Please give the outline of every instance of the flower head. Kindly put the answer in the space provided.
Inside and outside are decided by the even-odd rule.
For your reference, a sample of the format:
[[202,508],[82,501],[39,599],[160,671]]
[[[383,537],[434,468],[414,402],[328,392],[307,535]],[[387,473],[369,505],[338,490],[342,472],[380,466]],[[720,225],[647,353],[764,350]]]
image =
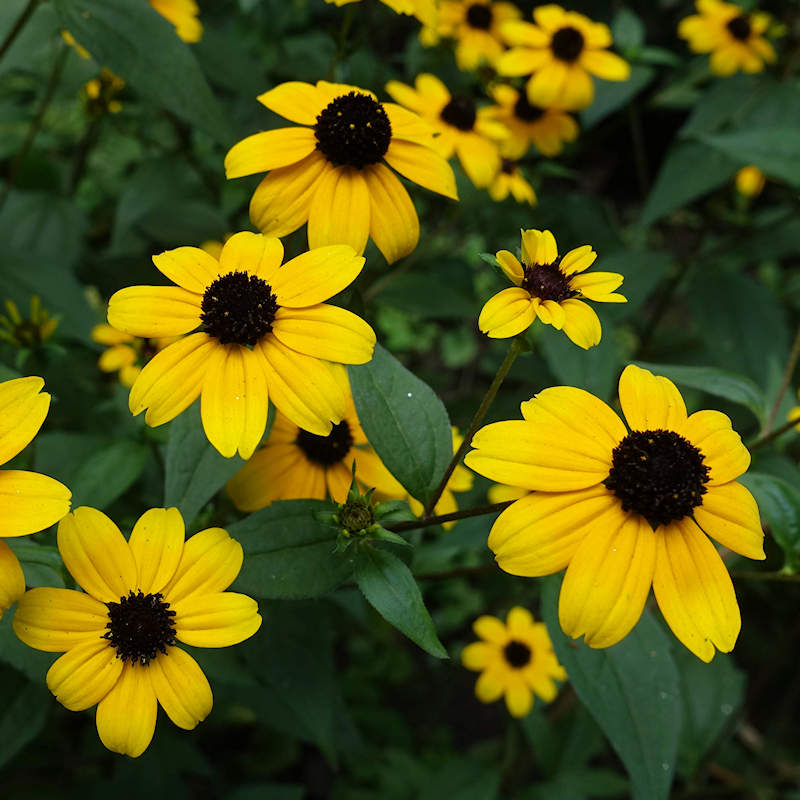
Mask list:
[[738,170],[735,177],[736,190],[743,196],[747,198],[757,197],[762,192],[766,182],[766,178],[763,172],[757,167],[753,165],[748,165]]
[[507,22],[503,27],[503,35],[512,48],[497,60],[496,67],[499,74],[507,76],[531,76],[526,85],[527,96],[530,103],[541,108],[556,106],[568,110],[580,110],[591,104],[594,98],[594,86],[591,75],[610,81],[624,81],[630,77],[630,68],[627,62],[607,49],[612,43],[611,32],[605,24],[594,22],[578,12],[566,11],[556,4],[547,4],[533,9],[534,24],[522,21]]
[[[347,245],[321,247],[302,254],[282,265],[283,247],[278,239],[242,231],[227,240],[218,260],[199,248],[183,247],[152,257],[157,268],[178,286],[136,286],[117,291],[109,302],[108,319],[113,328],[136,337],[182,337],[155,355],[137,378],[130,392],[129,407],[134,416],[146,410],[145,423],[156,427],[174,418],[200,396],[203,425],[210,442],[225,456],[251,457],[265,430],[269,397],[280,412],[307,431],[324,437],[346,416],[347,397],[327,362],[360,364],[371,360],[375,333],[358,315],[323,302],[348,286],[361,271],[364,261]],[[184,336],[202,325],[204,330]]]
[[521,262],[509,251],[504,250],[497,253],[496,258],[502,270],[516,286],[502,291],[490,299],[483,307],[478,322],[480,330],[492,338],[506,338],[514,336],[527,329],[537,318],[563,332],[577,345],[585,349],[596,345],[600,340],[602,332],[600,321],[592,308],[585,303],[584,299],[596,302],[626,302],[626,298],[614,291],[623,283],[623,276],[617,273],[600,272],[581,274],[593,264],[597,255],[590,245],[579,246],[559,258],[555,239],[550,231],[522,230]]
[[119,382],[130,389],[141,372],[143,365],[158,352],[176,340],[178,337],[140,338],[120,331],[104,323],[94,326],[91,332],[92,340],[107,347],[98,360],[100,370],[107,373],[118,372]]
[[503,201],[511,194],[518,203],[527,203],[534,206],[537,201],[535,191],[525,177],[517,162],[503,157],[500,169],[488,189],[490,197],[497,202]]
[[251,221],[266,235],[282,237],[308,223],[308,240],[311,248],[334,244],[350,244],[360,255],[370,237],[390,263],[412,252],[419,239],[419,222],[411,198],[389,166],[411,181],[456,200],[455,178],[447,162],[433,150],[432,130],[416,115],[392,103],[380,103],[372,93],[354,86],[319,82],[315,85],[299,82],[282,83],[257,98],[264,106],[300,126],[263,131],[238,142],[226,155],[225,168],[228,179],[269,171],[256,190],[250,204]]
[[120,78],[107,68],[103,67],[99,77],[93,79],[84,84],[83,91],[89,116],[97,117],[107,112],[114,113],[120,112],[123,104],[115,97],[125,88],[125,81]]
[[22,596],[12,624],[20,640],[39,650],[64,653],[47,672],[47,686],[63,706],[76,712],[97,705],[96,722],[101,742],[112,751],[136,757],[146,750],[154,733],[158,703],[176,725],[190,731],[211,712],[212,702],[211,688],[199,665],[177,643],[216,648],[234,645],[252,636],[262,624],[255,601],[244,595],[225,591],[238,575],[243,560],[242,547],[221,528],[203,530],[185,541],[184,522],[177,508],[147,510],[136,523],[128,542],[108,516],[89,507],[79,507],[58,525],[58,546],[65,565],[83,592],[68,589],[34,588]]
[[764,35],[770,23],[769,15],[762,12],[747,13],[737,5],[719,0],[696,0],[695,5],[699,13],[685,18],[679,23],[678,32],[680,37],[686,39],[691,50],[697,53],[711,53],[710,66],[713,73],[722,76],[728,76],[740,70],[750,74],[762,71],[766,63],[773,63],[776,59],[775,51]]
[[481,672],[475,687],[476,696],[481,702],[490,703],[504,695],[507,707],[513,717],[524,717],[530,712],[535,694],[547,703],[554,699],[558,690],[555,681],[564,681],[568,677],[554,654],[551,641],[544,623],[536,623],[528,610],[517,606],[509,611],[505,624],[498,618],[487,615],[479,617],[473,624],[473,629],[482,641],[470,644],[462,651],[462,664],[468,669]]
[[716,649],[729,653],[742,625],[734,590],[724,563],[709,537],[744,557],[764,559],[763,536],[756,502],[747,489],[735,480],[749,468],[750,456],[725,414],[708,410],[688,415],[680,393],[670,381],[630,364],[619,379],[619,398],[628,428],[608,405],[582,389],[561,386],[546,389],[521,406],[523,420],[498,422],[480,429],[465,463],[486,477],[530,492],[501,513],[493,526],[488,542],[501,568],[512,574],[538,577],[567,569],[560,593],[559,618],[564,632],[573,637],[584,635],[589,647],[607,647],[623,639],[638,621],[652,585],[664,618],[678,639],[702,660],[711,661]]

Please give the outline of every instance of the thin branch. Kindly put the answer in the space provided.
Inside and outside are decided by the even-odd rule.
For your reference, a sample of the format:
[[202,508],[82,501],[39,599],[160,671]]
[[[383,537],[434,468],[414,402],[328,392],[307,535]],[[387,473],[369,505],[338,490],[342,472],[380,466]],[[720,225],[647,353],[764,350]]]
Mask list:
[[423,528],[438,524],[472,517],[492,514],[503,510],[515,501],[505,501],[500,503],[475,507],[437,516],[424,516],[420,519],[387,524],[382,527],[391,532],[399,532]]
[[800,329],[798,329],[792,347],[779,389],[768,418],[763,433],[765,435],[769,433],[777,417],[778,412],[784,396],[791,382],[797,362],[800,357]]
[[32,15],[40,0],[30,0],[28,4],[22,12],[0,46],[0,60],[5,54],[9,49]]

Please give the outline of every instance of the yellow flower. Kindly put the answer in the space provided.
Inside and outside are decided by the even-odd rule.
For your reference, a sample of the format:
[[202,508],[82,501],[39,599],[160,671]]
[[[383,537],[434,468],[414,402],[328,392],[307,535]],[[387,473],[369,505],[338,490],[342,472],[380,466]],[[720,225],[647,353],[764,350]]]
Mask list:
[[[152,257],[157,268],[178,286],[138,286],[121,289],[110,298],[108,321],[117,330],[139,337],[181,336],[147,363],[131,389],[128,407],[135,416],[146,409],[145,423],[154,427],[172,420],[201,395],[201,418],[210,443],[228,458],[238,452],[244,458],[251,457],[265,430],[269,397],[277,408],[300,427],[324,436],[346,415],[346,395],[334,377],[327,362],[363,364],[371,359],[376,336],[368,324],[350,311],[323,302],[351,284],[365,263],[348,245],[321,247],[302,254],[282,265],[283,247],[278,239],[242,231],[228,239],[218,260],[199,248],[181,247]],[[203,331],[184,336],[203,324]]]
[[605,24],[594,22],[585,16],[576,12],[566,11],[555,3],[534,8],[533,16],[536,24],[519,21],[507,22],[503,27],[503,35],[512,48],[498,59],[496,67],[499,74],[507,76],[532,76],[526,85],[528,99],[531,104],[544,108],[555,106],[568,110],[579,110],[591,104],[594,98],[594,86],[591,75],[610,81],[626,81],[630,75],[630,66],[620,57],[606,49],[612,45],[611,32]]
[[731,579],[709,535],[725,547],[748,558],[764,559],[763,538],[756,501],[736,479],[747,470],[751,458],[727,416],[717,411],[700,411],[688,416],[681,394],[671,381],[630,364],[619,379],[619,400],[630,430],[608,405],[582,389],[561,386],[546,389],[521,406],[523,420],[498,422],[482,428],[473,439],[466,465],[489,478],[530,492],[500,514],[487,541],[502,569],[514,575],[541,576],[567,569],[559,599],[559,619],[564,632],[598,649],[622,640],[639,620],[652,584],[661,613],[678,639],[703,661],[710,661],[717,650],[731,651],[742,624]]
[[[0,616],[25,592],[25,579],[20,565],[15,555],[2,539],[18,537],[38,532],[52,525],[69,512],[71,493],[63,484],[47,476],[27,471],[9,469],[0,471],[0,501],[2,508],[0,519]],[[0,465],[10,461],[32,441],[43,423],[49,409],[50,395],[41,391],[45,382],[39,377],[25,377],[0,382]]]
[[412,182],[457,200],[454,174],[446,162],[433,148],[432,130],[416,115],[392,103],[379,103],[371,92],[352,86],[321,81],[315,85],[299,82],[284,82],[257,98],[267,108],[301,126],[269,130],[250,136],[234,145],[224,160],[228,179],[269,171],[256,190],[250,204],[250,220],[266,235],[282,237],[308,223],[308,245],[313,248],[331,244],[350,244],[360,255],[370,237],[390,264],[413,251],[419,239],[419,221],[413,204],[403,184],[382,160]]
[[[424,25],[431,26],[435,26],[437,15],[436,0],[380,0],[386,5],[398,14],[404,14],[415,17],[421,21]],[[326,0],[327,3],[332,3],[337,6],[341,6],[359,1],[357,0]]]
[[504,22],[521,18],[521,13],[516,6],[508,2],[494,2],[490,0],[443,0],[440,5],[438,27],[421,31],[421,38],[426,45],[436,44],[440,37],[450,37],[456,40],[456,60],[460,69],[470,71],[477,69],[483,63],[493,64],[506,48],[500,34],[501,27]]
[[508,128],[511,136],[502,142],[501,153],[504,157],[516,160],[524,156],[532,143],[542,155],[549,157],[555,156],[562,152],[564,142],[571,142],[577,138],[579,130],[577,123],[570,115],[557,108],[542,108],[530,104],[525,94],[508,85],[498,84],[488,90],[498,105],[493,109],[494,117]]
[[466,96],[453,96],[439,78],[431,74],[423,73],[416,77],[414,88],[397,81],[390,81],[386,86],[386,91],[399,103],[424,118],[438,134],[434,146],[443,157],[448,159],[457,155],[464,170],[476,187],[485,188],[491,183],[500,167],[500,157],[497,141],[508,137],[507,128],[492,118],[493,112],[490,107],[477,109],[473,99]]
[[39,295],[32,295],[30,302],[29,318],[23,318],[16,304],[11,300],[6,300],[5,304],[7,315],[0,315],[0,339],[18,348],[34,348],[42,345],[49,341],[59,324],[59,320],[50,316],[49,312],[42,307]]
[[91,331],[92,340],[108,347],[99,358],[98,365],[101,371],[109,373],[118,371],[120,383],[127,388],[131,387],[141,372],[143,365],[157,353],[175,341],[179,337],[140,338],[119,331],[107,324],[97,324]]
[[547,703],[556,697],[558,690],[555,681],[564,681],[568,677],[554,654],[551,641],[544,623],[536,623],[529,611],[518,606],[509,611],[505,624],[494,616],[484,615],[473,622],[473,630],[483,640],[469,645],[462,652],[462,664],[468,669],[481,672],[475,687],[475,695],[481,702],[490,703],[504,695],[507,707],[511,715],[518,718],[526,716],[532,708],[534,694]]
[[506,338],[514,336],[527,329],[538,317],[541,322],[562,331],[578,346],[587,349],[600,342],[602,331],[600,321],[592,308],[583,302],[584,298],[596,302],[627,302],[626,298],[614,291],[623,283],[623,276],[617,273],[599,272],[580,275],[594,263],[597,255],[590,245],[579,246],[559,258],[555,239],[550,231],[522,230],[522,264],[510,251],[502,250],[496,254],[497,261],[505,274],[516,286],[497,293],[484,305],[478,320],[479,329],[491,338]]
[[738,170],[735,178],[736,188],[739,193],[744,196],[750,198],[758,196],[763,190],[766,180],[764,173],[757,167],[753,165],[748,165]]
[[509,486],[501,484],[493,484],[488,490],[488,499],[491,504],[496,504],[505,502],[518,500],[525,495],[527,491],[518,487]]
[[35,587],[22,597],[13,621],[14,632],[26,645],[49,652],[64,653],[47,672],[47,686],[59,702],[71,711],[82,711],[97,705],[96,723],[101,742],[112,751],[136,758],[146,750],[154,734],[158,703],[177,726],[190,731],[211,712],[213,699],[210,685],[195,659],[175,644],[219,648],[236,644],[252,636],[262,624],[255,601],[244,595],[225,591],[239,573],[243,557],[241,545],[220,528],[205,529],[186,540],[183,520],[178,509],[151,509],[139,517],[128,542],[111,519],[94,508],[79,507],[58,524],[58,545],[64,564],[83,591]]
[[775,51],[764,35],[770,23],[769,15],[762,12],[748,13],[736,5],[718,0],[696,0],[695,4],[698,14],[684,18],[679,24],[678,35],[686,40],[690,49],[697,53],[711,53],[710,64],[711,71],[720,76],[728,76],[740,70],[750,74],[762,71],[766,63],[773,63],[776,59]]
[[320,436],[302,429],[277,411],[268,440],[228,483],[227,490],[237,508],[249,512],[260,509],[277,500],[309,498],[322,500],[329,497],[338,504],[346,501],[353,475],[352,466],[356,465],[355,475],[361,490],[375,489],[381,497],[404,497],[404,489],[389,472],[368,442],[357,417],[346,371],[343,367],[337,367],[333,373],[347,395],[347,411],[342,421],[335,425],[327,436]]
[[526,179],[516,162],[503,157],[500,169],[489,188],[490,197],[497,202],[504,200],[511,194],[518,203],[536,204],[537,200],[535,192]]
[[99,78],[93,79],[84,84],[83,90],[89,113],[93,115],[100,115],[106,111],[117,114],[122,108],[121,102],[115,99],[115,95],[119,93],[125,86],[125,81],[103,66]]

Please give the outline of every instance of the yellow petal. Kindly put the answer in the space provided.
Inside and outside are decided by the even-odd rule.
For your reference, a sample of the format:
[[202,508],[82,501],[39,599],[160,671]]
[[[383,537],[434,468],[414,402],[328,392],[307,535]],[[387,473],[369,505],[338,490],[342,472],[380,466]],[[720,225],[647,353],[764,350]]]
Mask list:
[[533,702],[533,696],[531,690],[525,683],[521,676],[514,676],[505,689],[505,700],[508,711],[514,718],[521,718],[525,716],[530,712]]
[[521,231],[522,242],[521,249],[523,261],[529,265],[546,265],[554,263],[557,259],[558,253],[556,241],[552,233],[548,230],[539,231],[534,229]]
[[0,540],[0,616],[25,593],[25,578],[19,562],[15,554],[4,541]]
[[284,249],[279,239],[249,232],[241,232],[232,236],[225,242],[220,256],[219,269],[221,274],[239,271],[255,275],[268,283],[283,261]]
[[385,161],[407,179],[425,188],[449,198],[458,200],[458,196],[454,174],[446,159],[429,146],[409,141],[393,138],[384,157]]
[[392,138],[415,142],[430,146],[434,133],[434,128],[417,114],[394,103],[381,103],[391,123]]
[[122,331],[140,337],[158,337],[177,336],[190,332],[200,325],[201,295],[190,292],[180,287],[152,286],[131,286],[118,291],[110,298],[108,309],[108,319],[110,324]]
[[757,504],[751,493],[744,486],[734,481],[725,484],[708,486],[702,498],[702,504],[694,509],[694,519],[701,529],[725,547],[749,558],[761,560],[765,558],[763,547],[764,534],[761,525]]
[[156,696],[151,684],[148,669],[126,663],[119,679],[113,688],[98,705],[96,715],[96,723],[99,736],[105,747],[114,752],[133,757],[138,757],[147,749],[154,734],[157,712]]
[[13,537],[25,535],[42,530],[57,522],[69,512],[71,493],[63,484],[47,476],[32,472],[16,470],[1,470],[0,475],[0,507],[3,511],[0,515],[0,537]]
[[537,314],[539,318],[543,323],[551,325],[558,330],[562,329],[566,320],[566,314],[560,303],[550,300],[544,300],[537,308]]
[[566,110],[580,110],[590,105],[594,99],[594,83],[588,72],[578,63],[574,63],[569,68],[563,84],[563,89],[556,102]]
[[308,230],[308,240],[310,248],[319,248],[327,245],[344,244],[350,245],[358,254],[362,254],[368,240],[370,225],[370,197],[366,182],[361,171],[353,167],[341,166],[327,173],[319,182],[312,197],[309,211]]
[[176,571],[183,551],[185,532],[184,521],[178,508],[154,508],[145,512],[135,524],[129,540],[129,545],[138,569],[137,587],[146,594],[160,592],[172,578]]
[[223,647],[236,644],[250,637],[259,629],[262,620],[256,602],[246,595],[230,592],[222,592],[214,594],[195,594],[176,603],[172,607],[175,612],[175,627],[178,640],[192,646],[205,647]]
[[473,622],[472,628],[478,636],[485,641],[496,645],[503,646],[509,641],[509,637],[506,627],[502,621],[496,617],[488,615],[482,615]]
[[456,144],[456,153],[465,172],[474,185],[479,188],[485,188],[491,183],[499,170],[501,162],[497,145],[477,133],[468,132],[459,137]]
[[134,337],[117,330],[106,323],[95,325],[91,332],[91,336],[92,340],[100,344],[112,346],[134,341]]
[[106,639],[94,638],[73,647],[54,662],[47,674],[47,686],[59,702],[71,711],[82,711],[99,703],[116,684],[123,670],[123,663],[117,656],[115,649],[111,647]]
[[517,20],[510,20],[502,24],[500,31],[502,36],[506,43],[512,46],[519,46],[535,48],[544,48],[548,47],[550,39],[546,32],[537,26],[525,21]]
[[227,178],[231,179],[288,166],[301,160],[315,150],[316,140],[313,128],[295,127],[270,130],[252,135],[234,145],[225,157],[224,164]]
[[569,70],[568,66],[563,62],[556,60],[552,60],[536,72],[528,82],[526,86],[527,97],[531,104],[540,107],[547,108],[553,106],[563,93]]
[[345,459],[330,466],[325,469],[325,479],[328,496],[336,503],[342,504],[346,501],[348,492],[352,481],[352,454],[348,454]]
[[496,258],[503,272],[516,286],[520,285],[524,277],[524,270],[522,266],[515,256],[510,252],[506,250],[502,250],[496,253]]
[[580,65],[589,72],[604,80],[613,81],[627,81],[630,77],[630,65],[619,56],[606,50],[597,50],[585,49],[580,57]]
[[[566,253],[559,264],[559,268],[564,275],[569,276],[582,272],[594,263],[597,257],[597,253],[592,249],[591,245],[584,245],[573,249]],[[570,285],[576,288],[578,288],[571,280]]]
[[465,668],[476,671],[481,671],[485,669],[493,659],[497,658],[497,649],[484,642],[475,642],[466,646],[462,652],[461,657],[462,664]]
[[515,606],[510,609],[506,618],[506,625],[508,630],[511,635],[518,635],[527,634],[534,623],[533,615],[526,609],[519,606]]
[[98,367],[105,372],[115,372],[135,364],[138,359],[138,355],[135,349],[127,344],[123,344],[112,347],[104,352],[100,357],[98,361]]
[[732,430],[730,417],[720,412],[709,409],[693,413],[680,427],[674,428],[703,453],[705,465],[709,467],[709,485],[715,485],[727,483],[743,474],[750,466],[750,454],[741,441],[739,434]]
[[493,702],[498,699],[503,695],[505,688],[505,671],[496,667],[490,667],[481,674],[476,682],[475,691],[476,696],[481,702],[488,703]]
[[554,32],[565,24],[565,12],[563,8],[556,4],[545,4],[534,8],[533,15],[536,23],[547,32]]
[[598,302],[625,302],[625,298],[613,292],[623,283],[623,276],[617,273],[595,272],[572,277],[569,283],[571,288],[579,291],[583,297]]
[[0,383],[0,464],[5,463],[22,451],[33,439],[40,428],[48,412],[51,396],[47,393],[40,393],[45,383],[42,378],[31,376],[4,381]]
[[525,47],[513,47],[502,54],[495,63],[495,67],[499,75],[514,77],[527,76],[536,72],[551,61],[551,55],[548,50]]
[[363,170],[370,197],[370,236],[389,264],[409,254],[416,248],[419,237],[419,222],[415,208],[407,192],[402,184],[388,168],[381,164],[375,164]]
[[211,688],[202,670],[194,659],[187,653],[178,647],[167,647],[167,654],[160,654],[150,662],[148,669],[153,689],[157,699],[173,723],[179,727],[188,730],[193,729],[210,714],[213,703]]
[[[240,470],[231,478],[226,487],[228,493],[238,510],[252,512],[265,507],[274,501],[296,498],[294,476],[309,469],[308,464],[301,450],[293,444],[271,444],[272,436],[269,444],[256,452]],[[324,493],[317,499],[324,499]],[[294,431],[300,430],[293,425]]]
[[152,260],[157,269],[175,284],[190,292],[201,295],[219,274],[219,266],[217,260],[201,248],[195,247],[180,247],[152,256]]
[[601,341],[602,329],[600,321],[596,313],[591,307],[579,300],[572,298],[562,301],[560,306],[565,314],[562,330],[574,344],[584,349],[588,349],[596,345]]
[[687,417],[685,404],[679,391],[671,381],[661,376],[655,376],[649,371],[634,365],[629,365],[624,369],[619,382],[619,397],[623,412],[630,428],[637,431],[656,430],[660,429],[678,431],[686,422]]
[[318,115],[326,105],[316,87],[308,83],[296,81],[290,81],[282,83],[270,90],[258,96],[258,101],[275,113],[291,121],[301,125],[314,126]]
[[492,338],[506,338],[514,336],[529,328],[536,317],[537,303],[533,301],[529,293],[524,289],[517,287],[513,287],[503,290],[495,295],[483,306],[478,319],[478,326],[481,331]]

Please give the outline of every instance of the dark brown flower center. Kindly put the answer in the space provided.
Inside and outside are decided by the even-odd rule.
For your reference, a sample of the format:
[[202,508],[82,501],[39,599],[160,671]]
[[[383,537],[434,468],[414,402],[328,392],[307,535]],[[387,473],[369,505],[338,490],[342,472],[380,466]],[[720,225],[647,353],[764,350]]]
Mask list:
[[383,106],[367,94],[354,91],[336,98],[318,115],[314,129],[318,148],[330,162],[336,165],[349,165],[360,169],[368,165],[378,163],[387,151],[391,141],[392,129],[388,116]]
[[141,590],[136,593],[130,591],[129,595],[121,597],[119,602],[106,602],[109,621],[106,625],[107,631],[103,636],[117,652],[117,657],[134,665],[138,664],[145,666],[160,653],[166,654],[166,648],[174,644],[176,640],[174,621],[175,613],[164,600],[160,593],[144,594]]
[[530,103],[524,91],[522,91],[514,106],[514,115],[519,119],[526,122],[534,122],[541,118],[545,113],[545,109],[539,107]]
[[446,123],[462,131],[472,131],[476,120],[476,109],[473,100],[467,97],[461,96],[453,97],[440,113],[440,118]]
[[487,30],[491,27],[493,17],[491,8],[486,5],[475,3],[468,8],[466,15],[466,20],[469,26],[476,29]]
[[551,49],[556,58],[568,62],[573,62],[577,60],[583,50],[585,41],[582,33],[573,27],[569,26],[560,29],[553,34],[551,42]]
[[348,422],[344,420],[332,427],[331,432],[326,436],[322,436],[300,429],[295,442],[309,460],[325,467],[329,467],[345,458],[353,444],[353,438]]
[[263,336],[272,331],[272,324],[278,309],[277,299],[270,285],[257,276],[237,271],[220,276],[210,284],[203,295],[201,319],[208,334],[217,338],[221,344],[233,343],[250,346],[255,345]]
[[730,20],[727,24],[727,27],[732,36],[736,39],[743,42],[749,39],[751,32],[751,26],[748,17],[745,15],[739,15]]
[[632,511],[645,517],[654,528],[691,515],[694,508],[701,504],[709,477],[709,468],[705,465],[702,453],[686,439],[673,431],[659,429],[630,432],[612,452],[612,467],[603,484],[621,500],[624,511]]
[[501,161],[501,172],[508,175],[513,174],[516,168],[516,163],[515,161],[504,158]]
[[532,658],[532,653],[530,647],[526,644],[517,640],[511,640],[504,648],[503,652],[505,659],[510,666],[517,669],[521,669],[529,664]]
[[539,265],[525,266],[521,287],[534,296],[544,300],[559,302],[578,296],[579,292],[571,288],[568,277],[559,269],[560,258],[553,263],[546,265]]

